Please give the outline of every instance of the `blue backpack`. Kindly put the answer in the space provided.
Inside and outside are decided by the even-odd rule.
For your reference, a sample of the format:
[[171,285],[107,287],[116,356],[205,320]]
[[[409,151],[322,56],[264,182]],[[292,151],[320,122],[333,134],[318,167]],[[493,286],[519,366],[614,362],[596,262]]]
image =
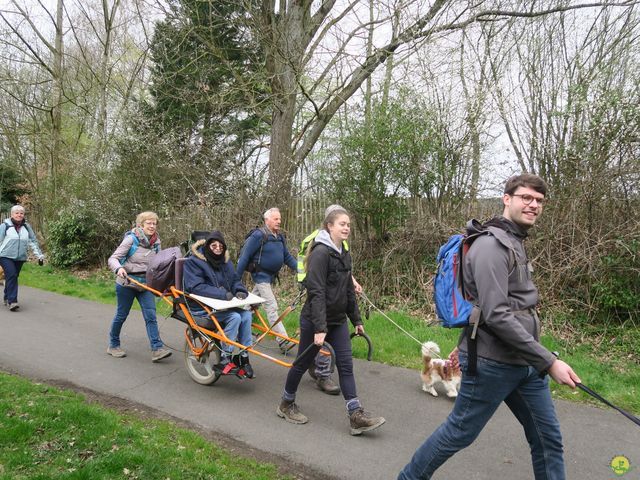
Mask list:
[[449,328],[460,328],[470,325],[470,319],[475,306],[465,298],[463,282],[463,258],[472,243],[478,236],[490,232],[484,231],[472,235],[456,234],[451,236],[448,240],[439,250],[437,257],[437,270],[434,279],[434,298],[437,316],[442,326]]

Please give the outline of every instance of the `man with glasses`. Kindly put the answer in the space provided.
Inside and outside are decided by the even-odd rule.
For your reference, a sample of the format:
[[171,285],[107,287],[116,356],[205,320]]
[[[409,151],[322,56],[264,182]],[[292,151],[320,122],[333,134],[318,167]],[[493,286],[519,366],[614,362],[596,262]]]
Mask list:
[[476,333],[477,359],[476,373],[468,370],[467,329],[463,331],[457,348],[450,357],[454,363],[459,362],[463,372],[461,388],[452,411],[446,420],[418,449],[411,460],[399,474],[398,480],[430,479],[435,470],[457,452],[468,446],[475,440],[502,402],[506,404],[523,427],[530,447],[535,480],[560,480],[565,478],[561,432],[549,388],[549,375],[558,383],[575,388],[580,379],[571,368],[540,344],[540,324],[535,309],[538,302],[538,293],[532,279],[532,268],[523,245],[528,231],[541,215],[546,199],[547,185],[538,175],[524,174],[507,179],[502,200],[504,207],[502,215],[494,218],[479,227],[477,223],[469,223],[468,233],[486,232],[477,237],[463,258],[463,276],[465,292],[481,312],[480,327]]

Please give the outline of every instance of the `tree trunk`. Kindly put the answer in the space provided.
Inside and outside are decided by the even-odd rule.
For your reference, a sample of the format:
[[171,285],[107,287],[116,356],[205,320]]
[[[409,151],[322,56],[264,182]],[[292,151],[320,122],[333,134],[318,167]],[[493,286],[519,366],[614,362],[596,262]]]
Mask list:
[[63,13],[64,8],[63,0],[57,0],[55,32],[55,46],[53,54],[52,77],[53,83],[51,103],[52,105],[51,111],[52,125],[50,159],[50,169],[52,193],[52,199],[56,199],[57,183],[57,171],[61,153],[62,111],[62,104],[63,88],[62,84],[63,78]]

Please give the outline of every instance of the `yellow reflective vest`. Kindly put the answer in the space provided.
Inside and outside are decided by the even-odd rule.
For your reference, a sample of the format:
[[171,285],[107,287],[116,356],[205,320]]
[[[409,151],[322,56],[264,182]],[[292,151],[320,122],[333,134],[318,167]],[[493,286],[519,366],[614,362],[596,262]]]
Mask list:
[[[310,245],[319,233],[319,229],[317,229],[302,240],[300,246],[297,257],[297,279],[300,284],[306,279],[305,262],[306,256]],[[348,243],[345,239],[343,242],[343,247],[347,252],[349,249]]]

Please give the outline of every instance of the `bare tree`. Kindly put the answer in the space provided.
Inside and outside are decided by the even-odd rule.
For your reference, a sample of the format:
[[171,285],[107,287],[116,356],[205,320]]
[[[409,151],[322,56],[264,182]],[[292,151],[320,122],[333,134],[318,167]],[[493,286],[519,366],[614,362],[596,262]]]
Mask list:
[[[337,111],[388,58],[399,49],[413,46],[481,22],[500,22],[512,18],[535,18],[580,8],[610,6],[630,6],[636,3],[632,1],[571,4],[564,2],[538,2],[524,2],[520,5],[512,2],[482,1],[471,4],[444,0],[436,0],[428,4],[421,1],[406,2],[402,5],[405,12],[411,12],[411,21],[407,21],[384,44],[373,49],[370,55],[358,61],[341,83],[332,85],[332,89],[321,96],[311,97],[301,87],[301,80],[313,56],[307,51],[316,49],[319,44],[317,36],[328,38],[329,31],[334,33],[348,13],[355,10],[357,2],[339,4],[334,0],[326,0],[322,2],[265,0],[257,5],[248,2],[247,7],[254,21],[255,31],[265,49],[272,97],[271,146],[269,160],[269,197],[288,196],[291,190],[291,182],[296,170],[304,161],[314,147],[319,137]],[[313,112],[299,131],[294,131],[295,115],[303,106]],[[333,42],[351,42],[355,35],[331,37]],[[366,32],[367,25],[363,23],[356,27]],[[345,52],[346,48],[342,44],[335,52]],[[367,51],[365,41],[361,48]]]
[[[4,60],[0,90],[5,98],[0,104],[0,134],[6,155],[21,166],[25,178],[32,182],[33,201],[46,206],[52,212],[69,197],[98,195],[95,182],[99,182],[102,170],[108,167],[107,158],[112,145],[110,141],[123,111],[134,94],[143,90],[146,38],[145,22],[153,20],[140,17],[136,2],[119,0],[104,1],[100,4],[70,0],[57,0],[53,11],[43,2],[26,6],[16,0],[11,0],[11,4],[0,11],[0,39]],[[88,183],[83,177],[94,185],[83,192],[73,191],[72,183]]]
[[[46,15],[50,20],[54,31],[54,42],[49,41],[46,35],[29,14],[16,0],[11,0],[13,12],[0,11],[0,17],[16,37],[18,42],[17,47],[24,54],[23,58],[47,72],[50,77],[52,85],[50,99],[46,107],[51,118],[51,130],[48,153],[49,159],[49,170],[52,192],[56,195],[57,183],[57,173],[60,161],[61,147],[63,88],[63,58],[64,54],[63,31],[63,0],[57,0],[55,12],[51,12],[46,6],[41,5]],[[28,25],[28,34],[19,29],[16,22],[12,22],[8,17],[9,12]],[[38,46],[34,46],[34,38],[36,41]]]

